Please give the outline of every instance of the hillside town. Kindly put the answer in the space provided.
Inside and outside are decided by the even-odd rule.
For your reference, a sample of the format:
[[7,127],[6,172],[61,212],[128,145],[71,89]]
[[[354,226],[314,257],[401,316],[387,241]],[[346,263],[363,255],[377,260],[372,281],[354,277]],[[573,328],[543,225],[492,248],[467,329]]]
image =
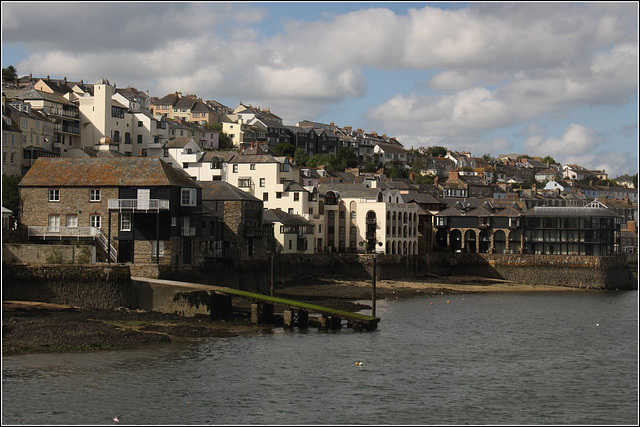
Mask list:
[[308,121],[289,124],[267,107],[240,102],[235,108],[188,93],[151,94],[133,87],[118,87],[103,77],[94,83],[28,75],[3,81],[2,112],[3,235],[9,240],[39,244],[83,241],[94,247],[91,262],[106,262],[177,265],[202,265],[213,259],[245,260],[267,258],[270,254],[359,253],[418,256],[431,252],[606,256],[637,251],[637,174],[611,177],[605,170],[592,170],[576,164],[562,164],[553,159],[510,153],[491,155],[456,151],[439,146],[413,148],[379,130]]

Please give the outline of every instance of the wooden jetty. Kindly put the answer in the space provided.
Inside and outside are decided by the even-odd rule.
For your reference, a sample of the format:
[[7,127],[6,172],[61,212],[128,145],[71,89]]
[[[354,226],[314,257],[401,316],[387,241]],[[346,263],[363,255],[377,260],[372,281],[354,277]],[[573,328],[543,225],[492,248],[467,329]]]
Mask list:
[[[226,287],[161,279],[155,279],[143,277],[131,277],[132,281],[158,285],[188,288],[194,291],[207,291],[210,295],[211,318],[222,319],[232,317],[232,298],[237,297],[252,301],[251,308],[251,321],[257,324],[268,324],[273,323],[275,318],[274,305],[278,304],[285,307],[282,318],[284,328],[292,328],[297,326],[301,329],[307,328],[310,323],[315,323],[319,329],[342,329],[342,320],[346,320],[346,326],[359,331],[372,331],[376,329],[380,319],[377,317],[360,314],[302,302],[294,300],[244,291]],[[320,315],[315,318],[310,318],[309,313]]]

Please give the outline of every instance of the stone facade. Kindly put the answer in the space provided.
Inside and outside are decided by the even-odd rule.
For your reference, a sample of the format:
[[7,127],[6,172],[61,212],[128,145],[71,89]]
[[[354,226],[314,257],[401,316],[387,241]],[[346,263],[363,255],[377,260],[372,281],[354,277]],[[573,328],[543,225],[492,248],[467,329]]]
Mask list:
[[91,245],[50,245],[28,244],[5,244],[3,246],[2,261],[5,263],[18,263],[41,264],[53,263],[66,264],[86,264],[95,263],[96,258],[95,247]]
[[[90,200],[90,187],[51,187],[59,190],[60,200],[55,202],[49,202],[49,187],[19,187],[21,201],[19,222],[26,226],[48,226],[49,215],[60,215],[60,227],[65,227],[68,215],[77,215],[77,227],[90,227],[90,216],[99,214],[101,218],[101,229],[106,236],[108,232],[108,199],[118,199],[118,189],[113,187],[102,188],[98,187],[91,189],[100,190],[100,201],[96,202]],[[111,236],[113,240],[118,235],[118,216],[115,212],[111,217]],[[117,242],[111,241],[115,248]]]

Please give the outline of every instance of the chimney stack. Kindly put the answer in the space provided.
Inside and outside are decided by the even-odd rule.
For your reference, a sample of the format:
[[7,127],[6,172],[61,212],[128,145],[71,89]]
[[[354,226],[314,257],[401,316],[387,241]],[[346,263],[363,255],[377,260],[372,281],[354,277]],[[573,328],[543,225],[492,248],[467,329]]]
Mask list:
[[449,171],[449,180],[453,180],[458,179],[458,171],[456,170],[452,170],[454,171]]

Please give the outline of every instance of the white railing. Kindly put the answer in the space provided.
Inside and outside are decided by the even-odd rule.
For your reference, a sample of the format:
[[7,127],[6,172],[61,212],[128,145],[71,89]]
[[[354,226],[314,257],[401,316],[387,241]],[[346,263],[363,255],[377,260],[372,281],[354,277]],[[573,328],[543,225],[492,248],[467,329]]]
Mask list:
[[100,234],[100,230],[96,227],[61,227],[39,226],[28,226],[28,237],[41,237],[45,239],[50,238],[59,238],[59,239],[71,237],[72,238],[88,237],[95,238]]
[[122,209],[143,210],[147,211],[150,210],[169,210],[169,200],[149,199],[148,204],[138,199],[108,199],[108,208],[111,209],[124,210]]
[[102,231],[101,229],[98,235],[97,239],[101,244],[104,250],[108,252],[110,257],[113,261],[117,261],[117,250],[109,243],[107,238]]
[[195,227],[182,227],[181,230],[181,235],[185,237],[190,237],[195,236]]

